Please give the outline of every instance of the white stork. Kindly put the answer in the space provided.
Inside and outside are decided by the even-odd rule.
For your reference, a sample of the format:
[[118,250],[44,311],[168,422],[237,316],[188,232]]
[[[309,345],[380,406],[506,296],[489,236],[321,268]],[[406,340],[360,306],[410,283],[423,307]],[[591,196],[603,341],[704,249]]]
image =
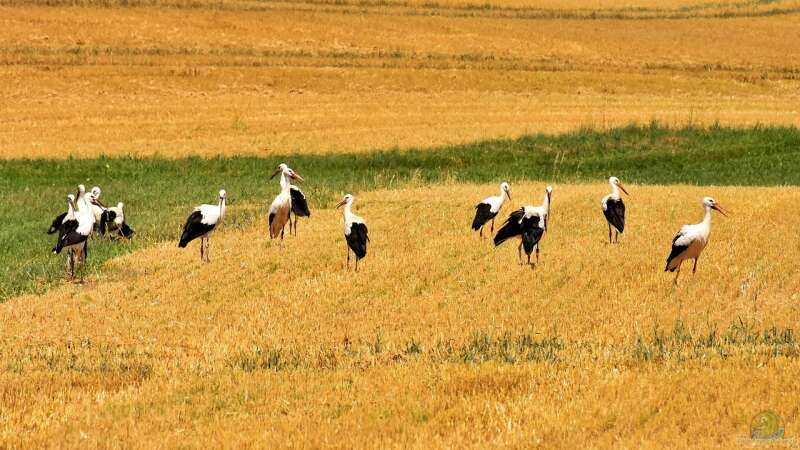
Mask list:
[[131,239],[135,233],[135,231],[129,227],[125,218],[124,203],[120,202],[114,207],[109,207],[104,210],[101,216],[100,227],[100,233],[104,235],[108,232],[109,234],[114,233],[121,237]]
[[619,178],[613,176],[608,179],[612,192],[602,198],[601,205],[604,215],[608,223],[609,243],[612,243],[612,225],[615,230],[615,240],[618,244],[618,234],[623,233],[625,222],[625,206],[619,192],[620,188],[626,195],[630,195],[621,183]]
[[99,231],[99,226],[101,222],[102,215],[106,208],[104,204],[99,200],[102,193],[101,189],[97,186],[94,186],[90,192],[94,195],[95,203],[91,205],[91,209],[94,215],[95,219],[95,227],[98,228],[97,231]]
[[344,235],[348,246],[346,266],[349,270],[350,254],[351,249],[356,257],[355,267],[356,273],[358,270],[358,262],[366,256],[367,244],[369,241],[367,226],[362,218],[352,213],[352,205],[354,201],[354,197],[350,194],[346,194],[340,202],[336,205],[336,209],[344,205],[343,219],[344,217]]
[[292,198],[290,190],[290,180],[305,181],[296,172],[288,167],[285,163],[281,163],[270,177],[274,178],[279,172],[281,175],[280,183],[281,187],[281,191],[273,201],[269,209],[268,223],[270,235],[270,239],[276,239],[280,234],[281,242],[281,247],[283,247],[284,228],[289,221],[292,207]]
[[[68,211],[60,214],[53,220],[50,226],[47,231],[48,234],[53,234],[59,231],[69,212],[69,208]],[[69,194],[68,199],[68,209],[69,207],[69,198],[72,198],[73,215],[72,219],[74,219],[74,212],[76,195]],[[79,185],[77,193],[77,198],[81,198],[81,194],[85,194],[85,188],[83,185]]]
[[500,211],[506,199],[510,199],[510,188],[507,182],[500,183],[500,194],[497,196],[491,196],[484,199],[475,206],[476,211],[471,228],[478,231],[482,238],[482,229],[487,222],[491,221],[491,228],[490,230],[493,234],[494,219]]
[[83,198],[78,199],[79,210],[76,213],[75,198],[71,195],[68,196],[68,210],[59,229],[59,235],[56,245],[52,250],[54,254],[60,254],[65,248],[68,252],[67,261],[67,270],[72,278],[74,278],[76,265],[84,265],[88,254],[88,238],[92,231],[94,224],[94,216],[91,210],[91,205],[95,204],[95,200],[92,193],[85,193]]
[[518,210],[511,213],[506,221],[497,234],[494,239],[495,246],[498,246],[510,238],[517,236],[521,236],[521,241],[518,247],[518,253],[519,263],[523,264],[521,257],[521,253],[523,246],[527,256],[527,264],[531,264],[530,257],[535,247],[536,253],[536,262],[539,262],[540,245],[539,244],[547,228],[549,221],[549,213],[553,190],[552,186],[546,186],[543,203],[539,206],[525,206]]
[[686,260],[694,258],[693,274],[696,272],[697,260],[706,246],[710,237],[711,215],[711,209],[716,210],[727,217],[726,211],[712,197],[704,197],[703,201],[704,211],[705,211],[703,221],[699,223],[691,225],[684,225],[673,239],[671,251],[666,263],[665,271],[676,272],[674,282],[676,286],[682,263]]
[[294,236],[297,232],[296,229],[297,227],[298,217],[310,217],[311,213],[305,196],[299,187],[292,184],[290,184],[291,207],[291,211],[295,216],[293,222],[290,218],[289,222],[290,234],[292,234],[292,229],[294,229]]
[[193,211],[186,220],[178,246],[182,248],[186,247],[188,243],[197,238],[201,238],[200,249],[201,261],[210,262],[209,254],[210,250],[210,236],[218,224],[222,223],[225,211],[226,195],[225,189],[219,191],[219,201],[217,205],[205,204],[195,207]]

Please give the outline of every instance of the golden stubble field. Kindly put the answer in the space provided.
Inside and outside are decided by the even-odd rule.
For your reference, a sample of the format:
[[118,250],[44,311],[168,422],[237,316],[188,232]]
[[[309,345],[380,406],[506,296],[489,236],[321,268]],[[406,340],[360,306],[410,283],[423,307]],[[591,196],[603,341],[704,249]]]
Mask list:
[[37,7],[26,2],[6,1],[0,9],[0,158],[53,157],[134,154],[172,156],[229,154],[265,155],[295,152],[329,152],[436,146],[535,132],[561,132],[584,126],[602,128],[656,119],[668,124],[799,124],[800,24],[797,1],[712,3],[693,1],[650,2],[521,2],[515,0],[473,4],[469,2],[197,2],[191,7]]
[[[268,241],[265,226],[224,229],[212,239],[212,263],[200,264],[195,243],[183,252],[170,242],[108,262],[103,274],[82,285],[63,285],[40,297],[20,297],[0,305],[0,446],[206,447],[210,446],[473,447],[682,446],[730,447],[749,434],[750,420],[764,408],[779,412],[790,438],[800,434],[797,343],[775,347],[758,340],[701,345],[713,329],[720,340],[731,326],[746,324],[759,334],[772,328],[797,330],[799,231],[797,221],[800,191],[794,188],[662,187],[630,186],[628,227],[620,245],[607,246],[605,224],[598,205],[607,185],[555,185],[551,229],[542,242],[543,260],[535,270],[517,265],[515,244],[495,249],[468,230],[473,204],[498,188],[453,184],[357,194],[355,210],[368,221],[372,242],[361,273],[346,272],[340,212],[317,209],[282,252]],[[662,270],[673,233],[683,224],[701,220],[700,197],[711,194],[735,213],[730,217],[714,216],[711,242],[694,277],[687,269],[678,289]],[[512,185],[513,205],[539,203],[545,183]],[[667,340],[659,357],[648,360],[655,328],[672,337],[677,323],[683,324],[681,342]]]

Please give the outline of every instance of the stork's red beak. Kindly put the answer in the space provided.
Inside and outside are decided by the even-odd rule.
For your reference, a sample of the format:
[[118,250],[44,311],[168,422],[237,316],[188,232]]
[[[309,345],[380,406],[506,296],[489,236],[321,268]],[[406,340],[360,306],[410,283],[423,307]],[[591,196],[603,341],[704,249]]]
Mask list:
[[270,177],[271,179],[275,177],[277,174],[281,172],[281,168],[279,166],[272,174]]
[[627,195],[630,195],[623,185],[620,183],[618,183],[618,187]]
[[100,206],[105,209],[107,209],[107,208],[99,199],[95,198],[94,200],[96,204]]
[[719,203],[715,203],[712,207],[714,209],[718,211],[722,214],[727,217],[728,216],[727,211],[723,209],[721,205]]
[[300,175],[295,172],[292,173],[292,178],[298,181],[303,182],[304,182],[304,180]]
[[344,199],[338,203],[335,207],[336,209],[337,207],[337,209],[345,204],[346,204],[347,201]]

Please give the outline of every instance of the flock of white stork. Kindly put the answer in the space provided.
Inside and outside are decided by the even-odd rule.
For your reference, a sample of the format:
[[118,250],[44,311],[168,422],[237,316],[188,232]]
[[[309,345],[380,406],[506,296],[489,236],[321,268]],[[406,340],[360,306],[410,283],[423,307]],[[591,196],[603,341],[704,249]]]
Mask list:
[[[524,264],[521,255],[523,248],[527,256],[527,264],[531,264],[530,255],[535,249],[537,264],[539,259],[539,244],[547,229],[553,190],[552,186],[546,186],[543,203],[539,206],[525,206],[511,213],[493,239],[496,247],[511,238],[519,237],[518,255],[520,264]],[[666,262],[665,271],[676,272],[674,283],[677,284],[682,263],[687,260],[694,259],[693,273],[696,272],[698,260],[710,237],[711,211],[715,210],[727,215],[721,205],[711,197],[704,197],[702,201],[705,213],[703,219],[700,223],[682,226],[678,233],[673,237],[671,250]],[[601,207],[608,225],[609,244],[619,243],[619,234],[623,233],[625,225],[625,205],[620,195],[620,189],[628,196],[628,192],[617,177],[612,176],[608,179],[612,191],[601,199]],[[506,200],[510,200],[510,186],[504,181],[500,186],[500,195],[487,197],[475,206],[476,210],[471,229],[478,231],[483,237],[483,227],[490,222],[490,231],[494,232],[494,221]]]
[[[60,214],[52,223],[47,233],[58,233],[58,241],[52,253],[67,252],[67,273],[74,278],[77,265],[86,263],[88,238],[93,232],[103,236],[131,238],[134,232],[125,221],[123,202],[111,208],[105,206],[99,199],[101,192],[98,186],[86,192],[84,185],[79,185],[77,195],[67,195],[67,212]],[[510,239],[519,237],[518,256],[520,265],[526,264],[522,261],[522,250],[527,254],[527,264],[533,267],[531,256],[535,249],[537,263],[539,262],[540,242],[547,231],[553,190],[552,186],[546,186],[542,205],[536,206],[525,206],[511,213],[493,238],[496,247]],[[271,204],[268,215],[268,227],[271,240],[279,238],[282,249],[285,227],[289,225],[289,233],[296,233],[298,217],[307,217],[311,214],[304,193],[292,181],[304,182],[303,178],[282,162],[273,173],[271,179],[280,174],[280,191]],[[694,259],[693,274],[696,270],[698,260],[709,240],[712,209],[727,215],[719,203],[710,197],[704,197],[702,202],[705,213],[701,223],[683,226],[673,239],[671,251],[666,262],[665,271],[676,272],[673,283],[677,284],[682,262]],[[200,238],[200,259],[209,262],[209,239],[218,224],[222,223],[226,206],[226,190],[220,190],[217,205],[205,204],[195,207],[185,222],[178,246],[184,248],[193,240]],[[352,213],[353,196],[347,193],[335,208],[344,207],[344,236],[348,247],[346,267],[350,266],[350,251],[355,254],[355,270],[358,271],[358,262],[365,257],[369,240],[367,228],[364,219]],[[611,192],[601,199],[601,207],[608,224],[609,244],[618,243],[625,226],[625,206],[619,191],[629,194],[617,177],[609,177]],[[494,233],[494,221],[506,201],[510,199],[510,185],[502,182],[499,195],[485,198],[476,205],[472,227],[482,238],[484,225],[490,223],[490,232]]]

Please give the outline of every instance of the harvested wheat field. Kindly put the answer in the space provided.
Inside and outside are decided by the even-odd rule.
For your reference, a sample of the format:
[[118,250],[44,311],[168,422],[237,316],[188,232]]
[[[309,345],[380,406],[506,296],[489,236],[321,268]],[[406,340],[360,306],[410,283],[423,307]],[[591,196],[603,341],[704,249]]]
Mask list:
[[421,2],[413,1],[164,2],[161,8],[149,2],[49,2],[51,6],[13,0],[0,3],[0,157],[58,158],[106,155],[158,155],[174,158],[190,155],[271,155],[439,146],[537,132],[557,133],[586,127],[602,128],[656,120],[667,125],[707,125],[800,124],[800,25],[798,1],[707,3],[696,1],[535,2],[514,0]]
[[[713,446],[732,447],[749,435],[751,418],[764,408],[778,411],[788,431],[800,430],[797,378],[800,373],[800,345],[796,337],[800,276],[795,269],[799,257],[798,188],[629,186],[628,227],[619,245],[606,245],[606,227],[598,204],[607,184],[555,185],[550,229],[542,241],[542,260],[535,269],[517,265],[514,241],[497,249],[468,230],[474,202],[495,191],[497,186],[450,185],[357,194],[354,210],[368,221],[372,241],[360,272],[346,271],[340,211],[316,210],[282,251],[268,241],[264,225],[223,229],[212,239],[212,263],[199,263],[196,242],[182,251],[169,242],[112,260],[102,273],[82,285],[64,284],[39,297],[19,297],[0,305],[0,321],[5,325],[0,346],[0,442],[11,447],[53,445],[92,447],[221,446],[454,447]],[[700,197],[709,194],[734,211],[730,218],[714,215],[711,241],[694,276],[686,269],[677,288],[662,270],[672,236],[682,224],[701,220]],[[539,203],[545,183],[513,184],[513,205]]]

